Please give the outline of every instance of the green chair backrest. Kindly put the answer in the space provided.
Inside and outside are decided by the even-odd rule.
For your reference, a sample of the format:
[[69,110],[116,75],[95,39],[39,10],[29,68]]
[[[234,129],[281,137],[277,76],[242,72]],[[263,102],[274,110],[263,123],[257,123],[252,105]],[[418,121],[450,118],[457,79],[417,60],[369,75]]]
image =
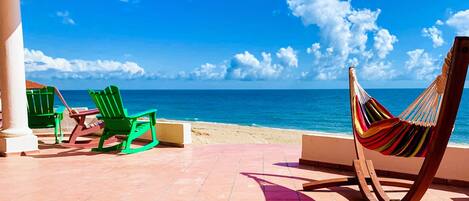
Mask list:
[[52,87],[45,87],[41,89],[29,89],[26,91],[28,103],[28,114],[34,116],[40,115],[53,114],[54,112],[54,88]]
[[131,123],[127,116],[127,112],[123,105],[121,95],[119,89],[115,86],[112,85],[100,91],[89,90],[88,92],[96,106],[100,110],[101,116],[105,123],[105,128],[110,130],[127,131],[131,129]]
[[26,90],[26,92],[28,103],[27,107],[30,126],[34,127],[49,126],[54,124],[54,95],[55,95],[53,87],[48,86],[40,89],[30,89]]

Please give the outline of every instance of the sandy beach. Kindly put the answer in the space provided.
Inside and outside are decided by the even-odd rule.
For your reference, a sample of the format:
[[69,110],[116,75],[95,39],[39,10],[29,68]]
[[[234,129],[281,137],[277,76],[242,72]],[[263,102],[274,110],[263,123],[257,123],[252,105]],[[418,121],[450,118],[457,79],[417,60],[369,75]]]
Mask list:
[[168,120],[159,120],[162,121],[179,122],[190,123],[192,126],[192,138],[193,144],[301,144],[301,139],[303,134],[330,135],[335,135],[346,136],[341,134],[326,133],[302,130],[286,129],[265,127],[247,126],[232,124],[209,122],[188,121]]
[[244,126],[229,124],[224,124],[204,122],[191,122],[192,126],[192,139],[194,144],[301,144],[301,135],[307,132],[305,131],[301,131],[260,127]]

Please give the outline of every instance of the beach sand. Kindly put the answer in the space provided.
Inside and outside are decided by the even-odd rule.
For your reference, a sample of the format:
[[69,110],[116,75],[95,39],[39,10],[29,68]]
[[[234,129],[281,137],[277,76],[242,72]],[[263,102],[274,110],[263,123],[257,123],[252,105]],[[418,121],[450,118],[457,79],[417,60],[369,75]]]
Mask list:
[[192,126],[192,139],[194,144],[300,144],[302,134],[309,132],[303,131],[282,129],[278,129],[261,127],[243,126],[231,124],[224,124],[204,122],[191,122]]

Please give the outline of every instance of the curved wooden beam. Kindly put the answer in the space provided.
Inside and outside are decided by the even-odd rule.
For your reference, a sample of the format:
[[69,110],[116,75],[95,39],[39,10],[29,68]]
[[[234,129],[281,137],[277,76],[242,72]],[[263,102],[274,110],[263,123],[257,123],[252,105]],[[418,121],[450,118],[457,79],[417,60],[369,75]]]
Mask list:
[[463,90],[469,62],[469,37],[456,37],[453,45],[452,54],[453,55],[449,69],[445,91],[442,101],[437,123],[435,127],[431,141],[429,145],[427,155],[416,180],[409,191],[403,199],[403,201],[416,201],[421,199],[431,184],[433,179],[436,174],[446,149],[454,124],[458,110]]
[[358,185],[361,193],[363,197],[370,201],[377,201],[377,200],[373,195],[370,190],[368,186],[364,172],[369,172],[363,168],[366,168],[361,166],[362,162],[363,161],[358,160],[354,160],[354,167],[355,173],[358,179]]
[[375,171],[373,164],[371,160],[366,160],[366,162],[369,174],[370,174],[371,182],[372,187],[378,200],[383,201],[388,201],[390,200],[386,193],[384,191],[382,187],[379,179]]
[[357,178],[355,177],[344,177],[340,178],[337,178],[329,179],[314,181],[307,183],[303,184],[303,190],[308,191],[316,190],[316,189],[333,187],[338,186],[352,185],[357,184]]
[[408,188],[410,189],[412,187],[413,183],[411,182],[404,181],[400,179],[390,178],[379,178],[379,181],[382,186],[393,186],[397,187]]

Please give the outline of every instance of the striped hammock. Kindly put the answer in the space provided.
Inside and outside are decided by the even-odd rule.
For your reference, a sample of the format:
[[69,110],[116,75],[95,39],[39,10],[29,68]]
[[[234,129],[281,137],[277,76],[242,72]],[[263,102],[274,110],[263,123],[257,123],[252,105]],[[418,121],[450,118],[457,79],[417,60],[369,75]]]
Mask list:
[[449,63],[451,56],[451,50],[443,66],[442,74],[437,77],[430,85],[412,104],[397,117],[394,116],[375,99],[370,96],[360,85],[356,80],[353,68],[350,75],[351,89],[351,98],[352,118],[355,137],[365,148],[377,151],[385,155],[390,155],[404,157],[425,157],[427,152],[427,147],[432,137],[435,125],[437,120],[445,86]]

